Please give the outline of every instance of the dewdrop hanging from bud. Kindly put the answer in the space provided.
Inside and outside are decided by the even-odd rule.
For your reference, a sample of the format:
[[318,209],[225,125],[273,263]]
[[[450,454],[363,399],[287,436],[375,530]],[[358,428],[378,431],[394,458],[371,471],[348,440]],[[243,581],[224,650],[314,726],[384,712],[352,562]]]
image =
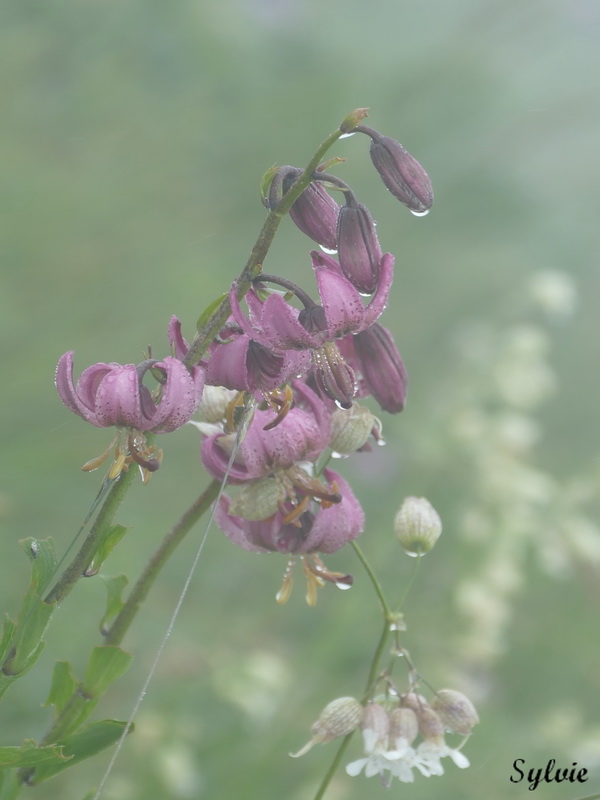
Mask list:
[[363,714],[363,706],[354,697],[341,697],[330,702],[322,711],[318,719],[311,728],[313,735],[312,739],[296,753],[290,753],[290,757],[299,757],[307,753],[316,743],[324,743],[340,737],[345,736],[354,731],[360,724]]
[[431,704],[432,707],[448,731],[464,735],[470,734],[472,729],[479,721],[479,717],[473,703],[463,693],[449,689],[442,689],[437,692]]
[[407,554],[414,557],[419,557],[429,552],[434,546],[442,531],[441,519],[429,501],[425,498],[407,497],[397,513],[394,522],[395,533],[401,545]]

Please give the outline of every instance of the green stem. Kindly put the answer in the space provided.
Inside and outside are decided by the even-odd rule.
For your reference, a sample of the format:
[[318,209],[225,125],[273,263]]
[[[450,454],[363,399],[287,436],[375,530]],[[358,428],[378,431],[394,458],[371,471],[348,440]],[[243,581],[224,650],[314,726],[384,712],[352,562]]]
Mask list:
[[54,586],[47,594],[43,601],[49,604],[60,603],[67,596],[88,567],[111,525],[115,515],[129,488],[137,474],[137,469],[132,465],[127,472],[123,472],[110,489],[82,546],[75,557],[61,575]]
[[220,488],[220,482],[213,480],[205,490],[182,516],[165,537],[149,561],[129,595],[125,603],[105,636],[105,645],[119,645],[122,641],[133,620],[147,596],[161,570],[175,549],[198,520],[209,508],[218,495]]
[[[246,264],[236,283],[239,298],[243,297],[250,288],[252,280],[260,271],[281,221],[288,212],[295,201],[311,182],[314,173],[326,152],[343,134],[342,129],[337,129],[324,140],[311,159],[304,170],[278,204],[267,216]],[[202,356],[228,319],[231,311],[229,299],[225,298],[203,328],[196,336],[184,360],[188,367],[198,364]]]
[[383,612],[387,622],[392,620],[393,616],[386,602],[381,586],[360,546],[355,541],[351,541],[351,545],[362,564],[374,588],[380,603]]
[[345,752],[353,735],[353,732],[344,737],[332,762],[319,787],[314,797],[314,800],[322,800],[327,788],[339,766]]

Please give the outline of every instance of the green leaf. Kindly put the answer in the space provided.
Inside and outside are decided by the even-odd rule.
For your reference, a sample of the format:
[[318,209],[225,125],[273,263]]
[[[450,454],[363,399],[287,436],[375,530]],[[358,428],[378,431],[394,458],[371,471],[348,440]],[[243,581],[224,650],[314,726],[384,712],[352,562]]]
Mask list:
[[210,303],[203,311],[197,321],[196,326],[197,330],[201,331],[208,321],[224,300],[228,297],[228,293],[223,293]]
[[261,199],[264,206],[268,208],[269,191],[274,178],[280,168],[276,165],[274,165],[265,172],[261,179],[260,188]]
[[86,698],[95,698],[105,692],[109,685],[123,674],[127,669],[132,659],[132,655],[115,646],[96,646],[92,652],[87,667],[81,691]]
[[0,664],[2,664],[9,654],[17,623],[13,622],[7,614],[4,622],[2,639],[0,641]]
[[55,606],[44,603],[41,596],[54,575],[57,561],[52,539],[38,540],[30,537],[21,541],[21,545],[29,559],[32,571],[30,584],[22,600],[16,625],[7,619],[0,648],[2,652],[2,675],[0,679],[0,697],[16,678],[31,668],[41,653],[43,646],[42,638]]
[[[127,723],[114,720],[103,720],[91,724],[81,731],[66,737],[58,743],[63,749],[64,756],[72,758],[67,762],[56,763],[37,769],[30,781],[31,784],[36,785],[52,777],[65,769],[75,765],[115,743],[121,736],[126,727]],[[135,728],[131,725],[128,734]]]
[[15,800],[17,797],[22,786],[18,778],[16,770],[7,770],[3,771],[0,771],[0,800]]
[[39,596],[43,594],[54,576],[57,564],[57,558],[54,545],[54,542],[52,538],[41,540],[30,537],[19,541],[19,543],[30,560],[32,574],[30,590]]
[[78,686],[78,682],[73,675],[70,663],[65,661],[57,661],[54,666],[51,687],[46,701],[43,706],[48,707],[53,705],[55,709],[55,718],[61,714],[74,693]]
[[42,638],[51,616],[56,606],[46,604],[41,598],[28,593],[25,598],[20,612],[15,633],[12,640],[11,652],[9,659],[3,663],[2,668],[6,676],[17,677],[31,668],[40,655],[44,645]]
[[128,582],[127,576],[122,575],[111,577],[101,575],[100,577],[103,581],[106,587],[108,596],[106,610],[104,615],[100,623],[100,632],[104,635],[107,631],[109,621],[113,619],[120,611],[125,603],[122,598],[122,594]]
[[0,769],[24,768],[53,765],[59,764],[62,765],[70,756],[64,753],[61,745],[57,744],[39,747],[34,740],[26,740],[22,746],[14,746],[0,747]]
[[90,577],[96,574],[100,569],[102,564],[127,532],[128,528],[120,524],[116,524],[111,526],[108,532],[96,552],[91,562],[85,572],[85,577]]

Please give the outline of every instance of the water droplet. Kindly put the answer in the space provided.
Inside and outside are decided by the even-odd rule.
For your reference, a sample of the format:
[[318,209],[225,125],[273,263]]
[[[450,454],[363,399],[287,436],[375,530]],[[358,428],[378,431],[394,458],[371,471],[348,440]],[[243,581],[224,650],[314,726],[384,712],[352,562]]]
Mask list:
[[337,249],[329,249],[323,246],[324,245],[319,245],[320,249],[325,253],[331,255],[335,255],[339,252],[338,251]]
[[424,555],[424,553],[422,552],[409,550],[405,549],[404,551],[407,556],[412,557],[419,557]]
[[348,458],[349,454],[340,453],[336,451],[332,451],[331,453],[331,457],[335,459],[341,459]]
[[350,137],[354,136],[356,132],[348,132],[350,133],[345,133],[340,136],[339,139],[349,138]]
[[381,438],[377,440],[377,445],[380,446],[384,446],[387,444],[385,440]]
[[410,209],[410,211],[414,216],[419,217],[423,217],[429,214],[429,208],[424,211],[420,212]]
[[351,584],[350,583],[336,582],[335,585],[338,589],[342,590],[346,590],[351,588]]

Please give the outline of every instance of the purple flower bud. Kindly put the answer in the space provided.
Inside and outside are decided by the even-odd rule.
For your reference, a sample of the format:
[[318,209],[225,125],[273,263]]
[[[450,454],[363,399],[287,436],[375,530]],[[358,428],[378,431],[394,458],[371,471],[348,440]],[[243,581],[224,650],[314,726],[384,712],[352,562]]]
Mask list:
[[340,348],[345,358],[354,368],[363,387],[358,396],[371,393],[383,409],[391,413],[401,412],[405,403],[407,384],[407,374],[401,357],[397,349],[391,332],[376,322],[367,329],[351,337],[347,337],[340,342]]
[[[292,205],[289,214],[296,226],[311,239],[329,250],[337,250],[337,221],[340,208],[338,204],[328,193],[319,181],[312,181]],[[283,181],[283,193],[287,192],[297,176],[288,172]],[[298,174],[302,173],[298,169]]]
[[313,366],[315,382],[321,394],[335,401],[339,408],[350,409],[357,389],[357,383],[353,369],[346,363],[335,343],[329,342],[322,349],[313,351]]
[[[137,366],[132,364],[99,363],[89,367],[83,372],[75,385],[73,379],[73,350],[62,355],[57,366],[55,380],[57,390],[62,401],[69,409],[97,427],[116,426],[157,433],[170,432],[188,422],[200,402],[204,381],[204,369],[195,366],[190,372],[179,359],[169,356],[161,361],[149,360]],[[151,369],[163,375],[158,395],[154,396],[142,382],[144,375]]]
[[376,131],[365,126],[360,126],[358,130],[371,136],[370,156],[384,183],[391,193],[417,215],[425,215],[433,204],[433,191],[430,179],[423,167],[399,142],[389,137],[383,136]]
[[341,269],[349,281],[363,294],[372,294],[376,289],[378,285],[382,252],[375,229],[375,224],[368,209],[363,204],[357,203],[355,199],[347,193],[347,202],[340,210],[337,230],[338,252]]

